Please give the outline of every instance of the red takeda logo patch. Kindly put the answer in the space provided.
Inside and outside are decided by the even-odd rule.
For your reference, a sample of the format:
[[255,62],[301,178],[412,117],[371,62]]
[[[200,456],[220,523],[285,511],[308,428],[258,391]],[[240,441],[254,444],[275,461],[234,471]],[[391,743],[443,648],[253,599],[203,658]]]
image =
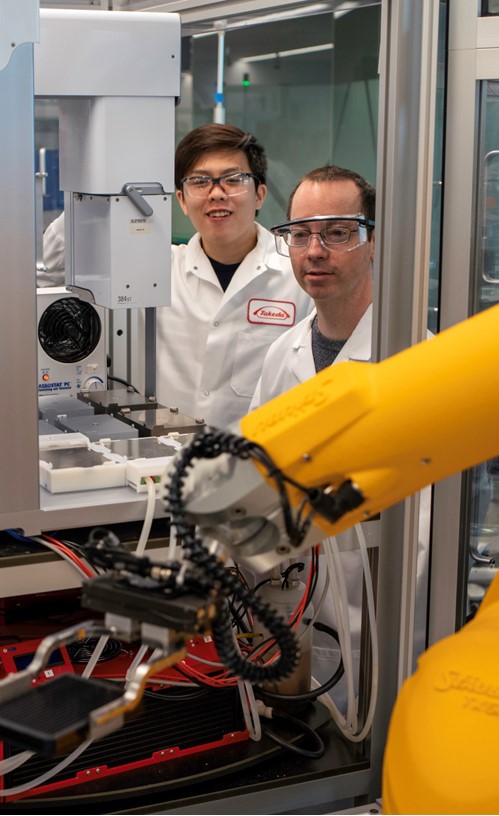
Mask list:
[[247,317],[249,323],[259,323],[275,325],[293,326],[295,322],[296,310],[295,304],[291,302],[259,299],[251,299],[248,303],[248,310]]

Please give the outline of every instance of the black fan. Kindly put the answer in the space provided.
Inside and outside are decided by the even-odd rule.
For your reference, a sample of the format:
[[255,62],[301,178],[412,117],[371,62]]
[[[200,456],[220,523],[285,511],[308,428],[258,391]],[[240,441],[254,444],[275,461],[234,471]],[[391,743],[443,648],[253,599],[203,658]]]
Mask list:
[[55,361],[65,363],[75,363],[84,359],[95,350],[100,340],[102,328],[101,321],[97,312],[91,304],[73,297],[57,299],[47,307],[41,316],[38,326],[38,335],[40,344],[45,353]]
[[[98,638],[94,637],[87,637],[68,644],[67,649],[72,664],[85,664],[89,662],[96,646],[98,642]],[[107,641],[101,654],[98,659],[97,663],[105,662],[113,659],[120,655],[122,649],[122,645],[120,641],[112,638]]]

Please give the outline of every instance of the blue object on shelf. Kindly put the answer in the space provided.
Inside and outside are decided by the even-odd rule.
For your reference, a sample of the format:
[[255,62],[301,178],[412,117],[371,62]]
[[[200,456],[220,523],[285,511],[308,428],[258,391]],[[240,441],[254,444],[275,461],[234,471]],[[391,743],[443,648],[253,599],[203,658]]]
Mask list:
[[59,188],[59,149],[42,148],[35,153],[35,172],[44,172],[47,174],[44,180],[43,207],[44,211],[63,210],[64,206],[64,193]]

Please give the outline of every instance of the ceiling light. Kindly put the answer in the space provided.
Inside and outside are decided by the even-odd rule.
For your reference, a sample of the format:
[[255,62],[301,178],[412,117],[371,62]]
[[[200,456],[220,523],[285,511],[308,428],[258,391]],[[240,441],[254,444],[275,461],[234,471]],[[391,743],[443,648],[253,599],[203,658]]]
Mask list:
[[[252,16],[247,19],[238,19],[235,17],[229,20],[226,27],[227,30],[234,30],[259,24],[275,22],[281,22],[287,19],[295,19],[297,15],[303,9],[292,9],[259,16]],[[327,3],[308,4],[306,7],[306,16],[319,13],[326,13],[332,11]],[[218,30],[214,30],[191,35],[193,39],[216,35]]]
[[334,49],[334,44],[330,43],[320,45],[300,48],[264,54],[257,55],[249,57],[241,58],[241,61],[246,63],[270,60],[278,58],[293,56],[329,50]]

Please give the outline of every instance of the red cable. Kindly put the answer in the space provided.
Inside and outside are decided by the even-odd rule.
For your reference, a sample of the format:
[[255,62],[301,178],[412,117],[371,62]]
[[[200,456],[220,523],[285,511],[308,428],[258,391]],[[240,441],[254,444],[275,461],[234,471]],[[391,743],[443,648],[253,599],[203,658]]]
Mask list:
[[61,542],[46,534],[42,534],[42,537],[51,543],[67,555],[84,573],[88,578],[92,578],[96,576],[96,573],[87,566],[84,561],[77,556],[76,553],[67,546]]

